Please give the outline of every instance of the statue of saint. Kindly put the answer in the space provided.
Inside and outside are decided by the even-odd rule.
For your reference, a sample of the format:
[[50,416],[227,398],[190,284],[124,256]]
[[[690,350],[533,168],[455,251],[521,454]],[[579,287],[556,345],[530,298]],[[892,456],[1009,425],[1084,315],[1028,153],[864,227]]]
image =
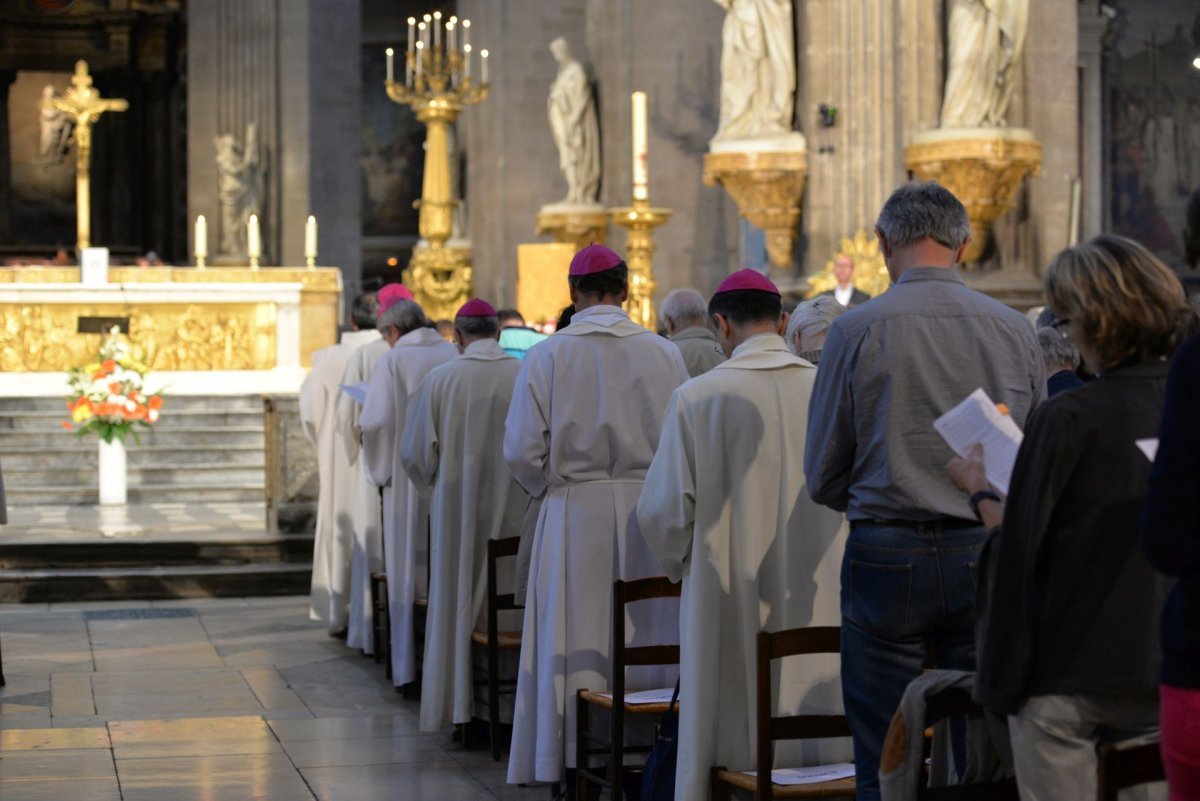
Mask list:
[[583,66],[572,57],[567,41],[560,36],[551,42],[550,49],[559,66],[557,76],[551,85],[547,104],[549,121],[559,153],[560,167],[569,187],[563,203],[591,205],[597,202],[601,176],[599,126],[590,81]]
[[219,253],[233,255],[243,255],[247,253],[247,222],[251,214],[261,215],[262,178],[259,162],[255,123],[248,123],[244,146],[240,148],[232,134],[219,135],[215,140],[218,177],[218,194],[221,206],[222,222]]
[[39,156],[45,163],[59,163],[63,161],[69,148],[72,129],[71,123],[67,115],[50,102],[56,93],[53,85],[46,85],[42,91],[39,105],[40,113],[40,131]]
[[1003,127],[1015,82],[1015,70],[1021,59],[1028,25],[1028,0],[954,0],[949,19],[948,34],[948,71],[941,114],[941,128]]
[[719,127],[711,143],[739,140],[771,138],[791,135],[796,83],[792,0],[714,0],[727,11],[722,30],[721,84]]

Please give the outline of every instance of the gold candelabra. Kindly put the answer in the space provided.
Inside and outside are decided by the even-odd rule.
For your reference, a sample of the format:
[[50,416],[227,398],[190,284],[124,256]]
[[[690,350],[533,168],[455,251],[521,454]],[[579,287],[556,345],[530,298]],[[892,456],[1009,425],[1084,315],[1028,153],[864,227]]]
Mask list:
[[72,139],[76,146],[76,173],[77,249],[79,253],[90,246],[90,171],[92,126],[104,112],[121,112],[127,110],[128,102],[123,99],[103,99],[93,85],[86,60],[78,60],[76,64],[71,86],[62,95],[43,99],[42,108],[60,111],[74,124]]
[[647,198],[634,197],[631,206],[613,208],[609,210],[613,223],[627,229],[626,252],[626,262],[629,268],[629,292],[626,306],[632,320],[651,330],[656,330],[657,318],[652,298],[657,286],[653,272],[653,257],[656,249],[653,236],[655,229],[667,222],[673,212],[669,209],[651,207]]
[[472,75],[472,53],[470,20],[446,19],[437,11],[420,20],[408,18],[408,47],[405,56],[405,80],[401,83],[393,79],[393,49],[387,49],[387,79],[385,84],[388,97],[396,103],[411,106],[417,118],[427,126],[422,197],[415,203],[419,211],[419,233],[429,246],[415,249],[403,279],[430,318],[452,317],[457,308],[470,297],[472,281],[470,249],[445,247],[453,231],[453,214],[460,201],[453,195],[448,132],[465,106],[481,103],[488,95],[488,50],[480,51],[480,78],[477,84]]

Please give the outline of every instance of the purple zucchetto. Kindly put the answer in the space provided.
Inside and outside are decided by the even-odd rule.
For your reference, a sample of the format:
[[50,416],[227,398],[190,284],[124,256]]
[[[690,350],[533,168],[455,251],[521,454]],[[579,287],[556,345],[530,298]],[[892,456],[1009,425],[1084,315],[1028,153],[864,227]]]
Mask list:
[[612,269],[625,261],[617,253],[604,245],[592,244],[577,252],[570,263],[569,276],[584,276]]
[[483,300],[478,298],[474,298],[465,303],[456,313],[456,318],[469,317],[475,318],[488,317],[497,317],[498,313],[492,305]]
[[779,290],[768,278],[758,271],[750,269],[742,269],[729,276],[719,285],[714,294],[719,294],[727,292],[748,290],[768,292],[780,296]]

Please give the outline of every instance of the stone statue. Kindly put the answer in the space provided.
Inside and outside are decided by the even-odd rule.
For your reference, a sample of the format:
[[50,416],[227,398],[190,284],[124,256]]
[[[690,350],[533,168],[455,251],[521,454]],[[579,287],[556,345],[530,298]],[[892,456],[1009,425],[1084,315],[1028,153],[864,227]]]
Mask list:
[[953,0],[948,27],[948,71],[941,116],[941,128],[1003,127],[1015,82],[1015,70],[1022,56],[1029,16],[1028,0]]
[[219,253],[233,255],[247,254],[247,222],[251,214],[261,215],[262,183],[255,124],[250,122],[247,127],[244,146],[240,148],[232,134],[222,134],[215,139],[218,180],[218,194],[221,206],[222,221]]
[[591,205],[597,202],[601,175],[599,127],[590,81],[583,66],[572,57],[567,41],[560,36],[551,42],[550,49],[559,67],[557,76],[551,85],[547,104],[549,121],[559,153],[560,168],[567,182],[568,190],[562,204]]
[[46,163],[58,163],[62,162],[69,148],[72,127],[69,119],[65,112],[53,105],[51,101],[55,96],[55,88],[51,85],[46,85],[41,93],[39,126],[40,130],[39,157]]
[[727,11],[722,30],[720,110],[719,127],[711,143],[791,136],[796,84],[792,0],[714,0]]

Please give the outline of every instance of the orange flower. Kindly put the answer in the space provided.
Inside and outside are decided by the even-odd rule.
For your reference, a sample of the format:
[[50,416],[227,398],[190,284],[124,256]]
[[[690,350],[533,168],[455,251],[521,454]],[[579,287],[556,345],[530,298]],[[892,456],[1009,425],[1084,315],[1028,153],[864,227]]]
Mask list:
[[68,421],[61,421],[61,425],[64,429],[69,430],[73,430],[72,424]]
[[163,405],[163,400],[161,396],[151,396],[147,403],[149,409],[156,410],[160,410]]
[[101,380],[107,377],[108,373],[102,369],[92,373],[92,380]]
[[109,385],[109,389],[111,393],[115,395],[121,393],[121,384],[118,382],[111,382]]
[[116,361],[112,359],[107,359],[102,362],[101,369],[109,373],[110,373],[116,369]]

